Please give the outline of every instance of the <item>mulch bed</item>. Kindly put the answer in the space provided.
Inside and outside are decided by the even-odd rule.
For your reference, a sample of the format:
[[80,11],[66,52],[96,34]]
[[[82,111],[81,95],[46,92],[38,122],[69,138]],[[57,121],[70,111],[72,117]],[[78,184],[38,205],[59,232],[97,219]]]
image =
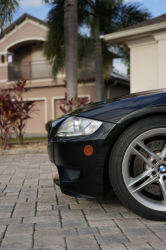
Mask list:
[[47,152],[47,142],[43,141],[44,142],[37,142],[25,143],[22,145],[11,145],[13,144],[7,145],[6,150],[3,150],[1,147],[0,150],[0,155],[9,154],[16,154],[33,153],[38,153]]

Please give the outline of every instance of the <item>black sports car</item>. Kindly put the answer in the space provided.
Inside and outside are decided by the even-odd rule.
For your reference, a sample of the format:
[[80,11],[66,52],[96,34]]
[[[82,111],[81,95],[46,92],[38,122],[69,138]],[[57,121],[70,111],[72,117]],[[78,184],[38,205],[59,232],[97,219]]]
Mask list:
[[50,161],[56,164],[59,174],[59,179],[55,178],[55,182],[60,186],[62,193],[78,197],[97,197],[102,195],[112,188],[114,190],[120,201],[132,211],[148,219],[159,220],[166,220],[166,89],[157,90],[139,93],[98,102],[72,112],[53,122],[51,126],[49,134],[48,151]]

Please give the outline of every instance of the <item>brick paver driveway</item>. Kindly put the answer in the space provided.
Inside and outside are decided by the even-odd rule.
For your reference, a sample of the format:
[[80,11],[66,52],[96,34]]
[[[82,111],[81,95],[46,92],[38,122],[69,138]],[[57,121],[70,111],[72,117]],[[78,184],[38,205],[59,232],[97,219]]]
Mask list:
[[141,218],[130,212],[120,204],[116,198],[107,196],[98,200],[92,199],[77,199],[63,195],[58,188],[53,186],[52,178],[57,172],[56,167],[49,162],[47,154],[26,154],[24,155],[6,155],[0,156],[0,222],[1,244],[1,249],[21,250],[26,249],[79,250],[96,250],[101,249],[105,250],[138,249],[161,249],[166,249],[166,223],[149,221]]

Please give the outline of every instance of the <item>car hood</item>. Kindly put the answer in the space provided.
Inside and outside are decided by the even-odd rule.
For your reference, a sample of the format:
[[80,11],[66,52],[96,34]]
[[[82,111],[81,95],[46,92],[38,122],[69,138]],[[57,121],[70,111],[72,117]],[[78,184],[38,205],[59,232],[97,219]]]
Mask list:
[[90,104],[84,107],[71,112],[67,115],[76,115],[88,118],[104,121],[113,123],[117,123],[121,121],[123,118],[136,112],[137,111],[144,109],[148,109],[152,107],[154,107],[166,105],[166,89],[158,89],[160,90],[155,90],[137,93],[132,94],[124,96],[117,97]]

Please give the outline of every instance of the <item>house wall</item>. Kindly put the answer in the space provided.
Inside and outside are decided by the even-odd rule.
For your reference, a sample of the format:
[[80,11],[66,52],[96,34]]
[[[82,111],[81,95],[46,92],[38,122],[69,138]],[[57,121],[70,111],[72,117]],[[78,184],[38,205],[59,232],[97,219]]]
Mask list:
[[[66,88],[58,86],[58,87],[54,86],[53,87],[45,88],[32,88],[30,92],[24,94],[23,97],[26,100],[30,100],[35,101],[35,105],[34,109],[36,109],[35,113],[31,115],[32,117],[33,118],[28,121],[26,129],[26,133],[45,133],[45,123],[50,120],[53,120],[57,118],[63,114],[63,113],[60,109],[59,101],[64,99]],[[86,96],[93,102],[95,102],[95,84],[93,83],[89,83],[85,84],[79,84],[78,87],[78,96],[82,97]],[[32,80],[32,84],[33,86],[33,82]]]
[[149,90],[162,88],[166,88],[166,31],[150,34],[145,38],[128,41],[126,43],[130,49],[131,63],[131,93],[144,91]]
[[31,61],[31,45],[25,45],[20,47],[14,51],[13,60],[13,62],[26,62]]
[[159,78],[159,88],[166,88],[166,39],[165,39],[158,41],[158,51],[159,55],[158,58],[158,62]]
[[157,44],[149,44],[151,45],[146,45],[138,47],[131,48],[131,93],[155,89],[158,87],[158,48]]
[[33,21],[29,20],[27,20],[20,24],[17,29],[15,29],[8,34],[7,36],[8,39],[4,39],[7,38],[5,37],[0,40],[0,52],[7,52],[8,48],[9,48],[14,45],[24,41],[35,40],[44,41],[46,40],[47,32],[47,27],[42,25],[37,25],[37,23]]

